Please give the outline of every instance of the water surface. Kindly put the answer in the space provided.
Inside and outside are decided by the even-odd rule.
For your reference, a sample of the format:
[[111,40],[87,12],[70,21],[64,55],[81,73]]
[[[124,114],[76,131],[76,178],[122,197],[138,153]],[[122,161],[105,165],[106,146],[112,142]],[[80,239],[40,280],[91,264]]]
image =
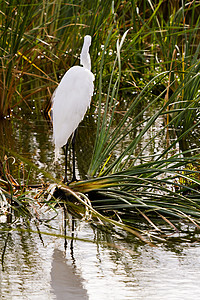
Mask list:
[[[63,222],[63,210],[59,209],[58,216],[49,223],[50,228],[33,220],[27,226],[21,218],[17,219],[9,232],[6,216],[0,216],[0,244],[1,248],[0,289],[1,299],[15,299],[19,300],[28,299],[69,299],[77,300],[82,299],[98,300],[107,299],[119,300],[132,299],[143,299],[147,300],[166,299],[180,300],[199,299],[200,295],[199,281],[200,275],[200,242],[191,243],[192,232],[180,243],[177,238],[167,243],[162,243],[155,247],[151,247],[132,237],[124,237],[120,234],[103,232],[84,221],[76,220],[74,236],[80,239],[87,239],[88,242],[80,240],[67,240],[67,248],[65,238],[54,235],[64,233]],[[64,158],[61,152],[59,164],[53,164],[54,156],[51,124],[42,118],[29,120],[25,119],[19,121],[15,119],[0,121],[0,139],[5,148],[0,155],[9,155],[8,148],[34,162],[39,168],[43,168],[57,178],[63,178]],[[78,142],[79,146],[76,152],[76,164],[78,175],[84,179],[90,160],[95,132],[95,123],[91,120],[86,120],[79,128]],[[30,171],[30,183],[38,183],[44,180],[43,174],[28,167],[21,165],[18,160],[14,165],[10,165],[13,176],[23,184],[23,171],[26,176]],[[161,151],[165,144],[159,137],[155,142],[154,147],[145,150],[152,155],[157,151]],[[36,209],[43,219],[49,219],[56,214],[52,211],[47,211],[36,205]],[[72,236],[72,221],[69,215],[69,223],[67,227],[67,235]],[[162,126],[163,119],[159,119],[156,126]],[[145,135],[143,143],[152,136]],[[26,231],[29,227],[36,232]],[[39,227],[41,234],[36,233]],[[43,233],[52,233],[52,235],[47,235]],[[120,149],[116,149],[116,155]]]
[[[90,299],[94,300],[109,299],[117,299],[121,300],[130,299],[192,299],[199,299],[200,295],[199,281],[200,275],[200,243],[191,244],[187,242],[183,244],[163,245],[152,247],[142,244],[135,239],[128,241],[121,238],[116,234],[107,234],[103,233],[84,222],[76,221],[75,232],[75,237],[88,239],[92,242],[76,240],[72,241],[68,240],[66,250],[64,238],[42,235],[42,240],[37,233],[30,233],[18,231],[2,232],[5,224],[1,222],[1,234],[0,239],[1,251],[5,250],[0,274],[1,278],[0,293],[2,299],[78,299]],[[51,224],[55,228],[52,232],[62,233],[62,210],[59,215]],[[71,236],[71,231],[69,226],[67,234]],[[46,227],[42,231],[49,232]]]

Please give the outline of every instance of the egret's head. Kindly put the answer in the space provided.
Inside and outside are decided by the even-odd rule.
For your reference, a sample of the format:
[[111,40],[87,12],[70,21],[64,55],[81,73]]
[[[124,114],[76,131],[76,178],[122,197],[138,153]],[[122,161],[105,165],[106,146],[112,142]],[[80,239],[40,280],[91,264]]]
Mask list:
[[90,35],[86,35],[84,38],[84,41],[82,49],[80,56],[80,62],[83,66],[84,67],[88,69],[89,70],[91,70],[91,62],[89,52],[89,48],[91,44],[91,37]]
[[86,35],[84,38],[84,42],[85,46],[90,47],[91,43],[91,36],[90,35]]

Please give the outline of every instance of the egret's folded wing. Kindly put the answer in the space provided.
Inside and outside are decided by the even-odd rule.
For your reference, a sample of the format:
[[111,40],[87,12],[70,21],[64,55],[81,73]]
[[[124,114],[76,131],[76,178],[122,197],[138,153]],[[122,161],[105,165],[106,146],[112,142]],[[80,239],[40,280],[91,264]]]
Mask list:
[[74,66],[67,71],[56,90],[53,100],[53,131],[56,150],[66,144],[68,139],[78,126],[85,114],[90,104],[93,93],[94,87],[93,80],[94,82],[94,75],[88,70],[82,67],[78,66]]

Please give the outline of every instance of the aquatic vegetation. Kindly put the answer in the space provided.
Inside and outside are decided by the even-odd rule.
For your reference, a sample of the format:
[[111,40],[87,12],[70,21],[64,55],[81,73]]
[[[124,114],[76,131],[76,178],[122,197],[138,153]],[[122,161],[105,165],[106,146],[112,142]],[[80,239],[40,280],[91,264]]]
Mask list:
[[[7,204],[15,210],[24,210],[24,214],[34,216],[35,206],[39,204],[56,211],[56,205],[68,208],[75,215],[90,221],[119,228],[149,242],[148,237],[162,238],[166,233],[162,229],[163,224],[175,232],[182,229],[179,225],[183,222],[199,227],[200,214],[199,197],[199,150],[197,145],[189,146],[185,143],[199,127],[199,23],[200,19],[195,12],[199,10],[200,4],[196,1],[175,7],[168,7],[167,14],[163,2],[139,1],[107,1],[103,8],[100,1],[82,1],[67,5],[59,0],[57,4],[49,0],[42,4],[38,1],[34,4],[23,5],[13,1],[12,5],[5,2],[2,11],[10,9],[6,20],[5,13],[1,15],[1,49],[4,53],[1,60],[0,72],[1,76],[0,87],[3,92],[0,104],[0,113],[2,117],[14,108],[13,114],[18,114],[17,107],[27,104],[31,108],[31,97],[35,98],[35,104],[38,108],[38,113],[48,107],[51,94],[60,78],[67,68],[77,63],[83,36],[87,33],[93,36],[93,43],[91,48],[92,70],[95,75],[95,94],[93,98],[90,113],[95,115],[94,122],[96,129],[95,141],[88,171],[84,180],[72,183],[68,186],[40,168],[48,184],[40,187],[40,191],[34,189],[35,195],[30,195],[30,184],[17,184],[3,163],[0,185],[0,195],[2,202],[2,213],[7,214]],[[39,167],[7,148],[8,153],[37,171]],[[22,18],[29,8],[33,18]],[[16,30],[10,30],[12,21]],[[5,38],[7,31],[11,31],[7,39]],[[15,34],[19,39],[14,39]]]

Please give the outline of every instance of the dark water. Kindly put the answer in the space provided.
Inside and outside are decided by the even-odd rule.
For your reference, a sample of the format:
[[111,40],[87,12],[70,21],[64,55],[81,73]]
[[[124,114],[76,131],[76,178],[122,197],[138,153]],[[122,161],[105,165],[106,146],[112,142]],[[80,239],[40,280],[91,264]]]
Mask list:
[[[63,222],[63,209],[58,210],[58,215],[44,207],[40,207],[36,205],[35,209],[44,220],[56,216],[48,225],[38,225],[41,232],[40,236],[35,225],[35,220],[31,220],[29,225],[34,232],[27,231],[27,227],[21,218],[16,218],[15,225],[11,227],[17,229],[8,231],[7,221],[4,215],[0,215],[0,245],[1,249],[0,286],[0,293],[1,299],[45,299],[71,299],[75,300],[80,299],[100,300],[105,299],[121,300],[130,299],[178,299],[200,299],[200,294],[199,280],[200,276],[200,242],[190,243],[190,236],[186,237],[184,242],[180,243],[174,241],[170,243],[152,247],[143,244],[134,238],[123,238],[116,233],[104,233],[98,229],[91,227],[86,221],[75,221],[75,228],[74,237],[81,239],[87,239],[87,241],[77,240],[67,240],[67,248],[64,238],[55,235],[64,233]],[[19,121],[15,119],[0,121],[0,140],[5,149],[0,150],[1,156],[10,154],[6,149],[10,149],[35,163],[38,167],[37,171],[21,165],[19,161],[10,166],[12,173],[17,180],[22,182],[30,171],[30,183],[38,183],[44,179],[39,169],[43,168],[57,178],[62,178],[64,158],[61,153],[59,164],[53,164],[54,157],[51,124],[43,119],[32,118],[31,120],[24,118]],[[78,138],[79,148],[76,153],[77,158],[76,163],[77,171],[80,177],[84,178],[88,167],[92,150],[93,138],[95,131],[95,124],[90,120],[89,125],[87,119],[80,125]],[[155,142],[154,147],[146,149],[146,154],[150,153],[152,155],[157,151],[161,151],[164,144],[160,137]],[[72,237],[72,221],[69,215],[69,223],[67,227],[67,235]],[[162,126],[163,119],[157,121],[157,126]],[[144,144],[150,136],[144,136]]]

